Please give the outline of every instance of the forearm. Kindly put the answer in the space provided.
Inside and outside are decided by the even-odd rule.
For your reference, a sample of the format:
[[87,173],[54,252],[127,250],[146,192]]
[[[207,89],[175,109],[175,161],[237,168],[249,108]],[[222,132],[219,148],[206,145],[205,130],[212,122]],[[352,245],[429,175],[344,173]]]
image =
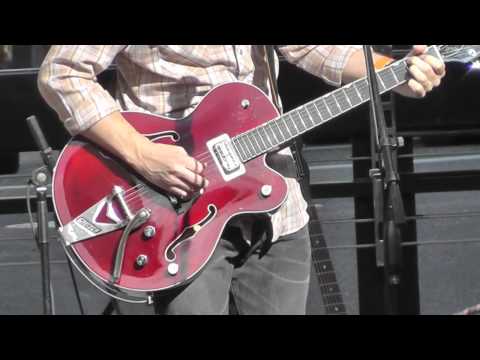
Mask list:
[[[356,80],[362,78],[366,76],[366,64],[363,50],[361,49],[353,53],[350,58],[346,65],[342,74],[342,83],[347,84]],[[377,70],[388,63],[389,59],[379,54],[374,53],[373,58]]]
[[140,162],[142,158],[142,154],[150,143],[148,139],[141,134],[123,117],[121,113],[117,111],[105,117],[80,134],[85,137],[102,148],[124,161],[133,168],[138,168]]

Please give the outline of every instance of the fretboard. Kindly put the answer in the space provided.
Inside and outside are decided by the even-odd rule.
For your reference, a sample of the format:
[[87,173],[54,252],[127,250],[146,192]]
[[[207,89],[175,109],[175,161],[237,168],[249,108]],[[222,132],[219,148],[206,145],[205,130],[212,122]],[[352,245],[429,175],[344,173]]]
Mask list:
[[[235,147],[243,162],[248,161],[266,153],[279,149],[296,138],[328,122],[369,101],[370,99],[369,84],[367,78],[363,78],[321,97],[247,132],[243,133],[232,139]],[[394,63],[384,69],[377,72],[379,90],[382,95],[404,83],[408,80],[408,72],[406,59]],[[442,58],[435,46],[430,46],[427,51],[429,55],[439,58]]]

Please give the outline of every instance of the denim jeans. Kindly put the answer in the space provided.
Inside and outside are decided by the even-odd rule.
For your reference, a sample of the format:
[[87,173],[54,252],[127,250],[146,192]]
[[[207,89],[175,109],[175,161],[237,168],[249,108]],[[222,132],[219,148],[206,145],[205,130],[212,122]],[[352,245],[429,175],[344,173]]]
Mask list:
[[266,253],[255,253],[240,266],[236,265],[236,260],[249,250],[249,245],[233,232],[225,233],[209,262],[197,278],[187,286],[167,293],[161,293],[156,297],[155,306],[157,314],[200,315],[229,315],[229,303],[233,300],[240,315],[304,315],[306,311],[307,296],[309,288],[311,261],[311,250],[308,226],[296,233],[280,238],[277,242],[270,244]]

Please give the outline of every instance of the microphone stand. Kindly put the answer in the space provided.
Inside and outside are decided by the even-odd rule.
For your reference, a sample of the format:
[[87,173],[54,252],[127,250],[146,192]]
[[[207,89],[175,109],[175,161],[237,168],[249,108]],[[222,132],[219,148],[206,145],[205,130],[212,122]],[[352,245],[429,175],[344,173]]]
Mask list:
[[400,179],[395,161],[393,157],[393,151],[399,147],[398,139],[389,133],[385,119],[383,106],[379,90],[376,72],[374,65],[371,45],[364,45],[363,47],[366,61],[370,95],[370,114],[372,134],[372,167],[370,174],[373,184],[373,195],[375,218],[375,229],[377,248],[377,267],[384,267],[384,289],[386,313],[392,315],[400,315],[400,295],[402,260],[402,238],[400,228],[406,221],[404,206],[400,188]]
[[[52,154],[52,149],[48,144],[35,116],[29,116],[26,120],[33,138],[40,152],[44,164],[45,165],[33,171],[30,182],[35,185],[37,202],[37,224],[36,239],[41,257],[43,304],[44,315],[55,315],[54,299],[50,273],[49,242],[48,237],[48,216],[47,191],[48,179],[52,176],[55,164]],[[78,287],[70,261],[67,259],[68,264],[81,315],[85,314],[80,298]]]
[[53,173],[54,163],[51,155],[52,149],[48,145],[36,119],[34,115],[27,118],[28,126],[36,144],[40,151],[41,156],[45,166],[35,170],[32,175],[31,183],[35,185],[37,202],[37,225],[36,240],[39,248],[41,260],[42,281],[43,303],[43,310],[45,315],[54,315],[53,297],[53,293],[51,285],[50,270],[49,248],[48,235],[48,220],[47,191],[48,175]]

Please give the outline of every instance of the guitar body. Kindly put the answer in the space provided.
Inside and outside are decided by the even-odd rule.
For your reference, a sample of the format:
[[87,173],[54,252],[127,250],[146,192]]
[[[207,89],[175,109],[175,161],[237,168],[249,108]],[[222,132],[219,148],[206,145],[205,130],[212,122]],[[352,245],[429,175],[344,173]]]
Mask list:
[[[224,134],[234,137],[279,116],[277,110],[262,91],[250,85],[236,82],[219,86],[207,94],[192,114],[180,121],[142,113],[124,112],[124,116],[135,129],[157,143],[181,145],[193,157],[200,161],[208,163],[206,174],[210,184],[206,191],[183,211],[178,211],[165,194],[149,185],[139,191],[137,186],[142,180],[121,162],[80,137],[73,138],[61,153],[54,173],[53,186],[53,199],[57,217],[62,227],[75,221],[75,227],[92,235],[84,240],[71,243],[62,239],[67,254],[81,272],[98,287],[109,295],[126,301],[145,302],[151,293],[176,287],[192,280],[207,263],[214,251],[228,222],[235,216],[248,213],[263,214],[279,208],[287,197],[287,186],[283,177],[267,166],[265,155],[245,163],[245,173],[231,180],[226,180],[213,160],[207,146],[208,142]],[[130,233],[126,244],[119,278],[112,282],[112,275],[115,259],[124,227],[96,236],[94,232],[104,224],[113,224],[126,218],[118,201],[112,200],[110,211],[107,204],[101,205],[101,200],[109,196],[115,186],[123,188],[125,201],[132,214],[143,208],[149,210],[151,214],[147,221]],[[83,213],[94,205],[99,204],[93,217],[80,219]],[[154,236],[147,238],[144,232],[148,226],[156,230]],[[265,185],[271,186],[271,194],[264,196],[261,191]],[[138,256],[144,256],[146,263],[139,267]],[[70,239],[78,236],[70,229]],[[172,262],[176,271],[170,272]],[[115,216],[107,214],[113,210]]]
[[[191,281],[207,263],[214,251],[225,227],[231,219],[240,214],[266,214],[279,208],[286,199],[288,189],[284,178],[267,166],[265,155],[301,135],[369,101],[370,97],[367,80],[363,78],[281,116],[263,92],[254,86],[238,82],[224,84],[209,92],[191,115],[180,121],[142,113],[125,112],[124,116],[139,132],[155,142],[182,146],[193,157],[208,164],[205,175],[209,181],[209,186],[204,193],[180,208],[159,189],[145,183],[119,160],[102,151],[98,147],[79,137],[73,139],[61,153],[53,177],[53,200],[66,253],[79,270],[94,284],[109,295],[126,301],[139,302],[149,301],[151,293],[173,288]],[[480,45],[435,45],[429,47],[426,53],[444,61],[469,62],[480,57]],[[400,60],[378,72],[380,94],[386,93],[409,80],[407,60]]]

